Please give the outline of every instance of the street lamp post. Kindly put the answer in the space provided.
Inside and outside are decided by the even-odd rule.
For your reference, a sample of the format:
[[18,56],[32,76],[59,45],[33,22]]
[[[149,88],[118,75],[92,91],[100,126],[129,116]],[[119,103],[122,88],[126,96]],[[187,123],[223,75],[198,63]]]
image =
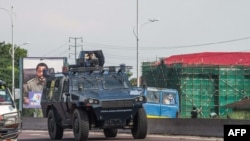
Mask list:
[[15,60],[14,50],[13,35],[13,26],[14,28],[13,23],[13,5],[11,8],[11,33],[12,37],[11,35],[12,49],[12,56],[11,54],[12,58],[12,94],[15,101],[15,65],[14,58]]
[[[11,21],[11,45],[12,43],[11,49],[11,53],[10,51],[12,62],[12,93],[14,100],[15,98],[15,54],[14,43],[13,36],[14,38],[13,34],[14,35],[13,33],[14,29],[13,31],[14,26],[13,21],[13,16],[15,13],[13,11],[13,7],[12,5],[11,10],[8,10],[4,8],[0,8],[1,9],[5,11],[9,14]],[[27,43],[24,43],[18,46],[20,46],[24,45],[29,44],[29,42],[25,42]]]
[[12,50],[11,56],[12,58],[12,92],[14,99],[15,97],[15,80],[14,67],[15,69],[14,64],[15,66],[14,62],[14,58],[15,60],[14,55],[14,50],[13,35],[13,27],[14,29],[13,20],[13,13],[14,15],[13,10],[13,5],[11,8],[11,11],[8,10],[4,8],[0,8],[1,9],[7,12],[9,15],[11,19],[11,40],[12,48],[11,46]]
[[[11,54],[12,60],[12,93],[14,100],[15,98],[15,72],[14,74],[15,70],[14,72],[15,68],[15,59],[14,61],[15,57],[15,52],[16,48],[15,50],[13,43],[12,46],[11,51],[11,53],[9,49],[9,53]],[[19,45],[18,46],[18,47],[29,44],[28,40],[27,42],[23,43]]]
[[139,26],[139,0],[137,0],[136,5],[137,5],[136,10],[137,17],[136,18],[137,25],[136,26],[136,34],[134,28],[133,30],[134,34],[136,37],[136,43],[137,41],[136,50],[137,48],[136,54],[137,58],[136,60],[137,64],[136,68],[137,70],[136,74],[137,72],[137,87],[141,86],[140,85],[139,82],[140,84],[139,75],[139,28],[148,23],[159,21],[158,19],[149,19],[149,21],[145,23],[144,23]]
[[139,81],[140,83],[139,78],[139,49],[138,51],[139,43],[139,0],[137,0],[137,16],[136,23],[137,21],[136,30],[136,35],[137,49],[136,53],[137,52],[136,54],[137,58],[136,60],[138,61],[136,61],[137,65],[136,67],[137,71],[136,74],[137,72],[137,87],[139,87]]
[[137,87],[141,86],[140,85],[139,74],[139,28],[140,28],[144,25],[150,23],[160,21],[157,19],[149,19],[149,21],[142,24],[139,26],[137,23],[136,34],[134,29],[133,31],[136,38],[137,45],[136,46],[137,52],[136,50],[137,54],[137,56],[136,54],[137,58],[136,60],[137,64],[136,68],[137,70]]

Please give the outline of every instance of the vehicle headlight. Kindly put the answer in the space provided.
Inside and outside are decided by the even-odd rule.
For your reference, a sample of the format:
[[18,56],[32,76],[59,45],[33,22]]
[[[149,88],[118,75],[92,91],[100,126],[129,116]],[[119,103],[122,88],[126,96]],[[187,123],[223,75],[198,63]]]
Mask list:
[[139,96],[135,98],[135,101],[138,102],[146,102],[146,100],[145,96]]
[[1,122],[2,124],[3,122],[3,127],[8,128],[17,128],[18,126],[19,121],[18,120],[18,115],[16,114],[10,114],[12,115],[8,115],[0,116]]
[[89,104],[99,104],[99,100],[90,98],[85,101]]
[[5,124],[6,126],[9,125],[17,123],[17,117],[9,117],[5,120]]

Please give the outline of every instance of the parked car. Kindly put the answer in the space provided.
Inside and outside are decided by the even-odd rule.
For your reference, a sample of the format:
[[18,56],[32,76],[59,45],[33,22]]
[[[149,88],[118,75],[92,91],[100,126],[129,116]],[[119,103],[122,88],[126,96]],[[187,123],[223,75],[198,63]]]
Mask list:
[[13,140],[17,140],[17,138],[20,132],[19,126],[21,122],[20,113],[19,113],[12,95],[11,94],[5,82],[1,80],[0,81],[0,141],[5,140],[7,140],[11,139],[13,141]]

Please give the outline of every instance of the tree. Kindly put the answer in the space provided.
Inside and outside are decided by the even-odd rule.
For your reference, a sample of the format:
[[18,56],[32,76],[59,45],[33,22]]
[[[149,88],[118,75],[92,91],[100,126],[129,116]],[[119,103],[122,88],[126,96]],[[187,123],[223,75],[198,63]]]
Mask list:
[[[132,86],[136,86],[137,85],[137,81],[136,80],[138,80],[136,78],[131,78],[133,74],[129,69],[126,73],[129,79],[130,79],[130,82],[131,82]],[[131,79],[130,78],[131,78]]]
[[137,86],[137,78],[133,78],[131,79],[130,80],[130,81],[132,85],[133,86]]
[[[11,53],[12,45],[10,44],[5,44],[5,42],[1,42],[3,43],[0,43],[0,79],[4,80],[8,85],[10,87],[12,83],[12,58]],[[19,87],[18,83],[19,85],[19,58],[27,57],[27,50],[25,49],[23,49],[18,46],[14,45],[15,60],[14,61],[15,63],[14,68],[14,72],[16,77],[15,78],[15,88],[17,88]]]

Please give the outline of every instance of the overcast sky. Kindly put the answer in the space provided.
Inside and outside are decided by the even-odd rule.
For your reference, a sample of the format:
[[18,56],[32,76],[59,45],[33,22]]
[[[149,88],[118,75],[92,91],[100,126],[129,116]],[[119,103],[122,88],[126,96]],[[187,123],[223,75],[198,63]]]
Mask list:
[[[74,62],[75,56],[74,57],[75,48],[71,47],[69,51],[69,45],[75,46],[75,40],[71,39],[69,43],[69,38],[82,38],[83,41],[77,39],[77,45],[83,45],[76,50],[103,50],[105,57],[106,65],[117,65],[124,63],[134,68],[132,72],[136,75],[136,37],[133,31],[136,27],[137,11],[137,0],[0,0],[0,42],[11,43],[11,6],[13,6],[14,44],[19,45],[29,40],[30,44],[21,47],[28,50],[28,57],[68,57],[69,62]],[[139,0],[139,13],[138,17],[139,21],[139,61],[154,61],[161,57],[168,57],[172,55],[205,52],[245,52],[250,51],[250,0]],[[155,18],[160,20],[152,23],[143,24]]]

